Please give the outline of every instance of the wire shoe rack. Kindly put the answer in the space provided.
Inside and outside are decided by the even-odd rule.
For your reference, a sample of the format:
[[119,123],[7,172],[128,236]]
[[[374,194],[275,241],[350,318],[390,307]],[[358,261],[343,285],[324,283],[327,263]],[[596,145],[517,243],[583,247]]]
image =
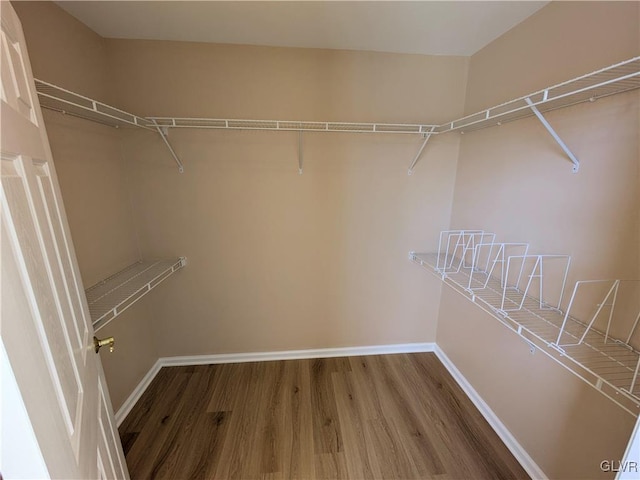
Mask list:
[[[497,319],[527,342],[533,353],[537,350],[543,352],[633,415],[640,415],[640,352],[637,347],[640,318],[640,280],[583,280],[576,282],[564,311],[567,277],[572,259],[567,255],[531,255],[527,243],[496,243],[494,234],[478,230],[450,230],[441,232],[438,251],[434,253],[409,252],[409,259],[441,278],[444,283]],[[614,330],[621,338],[613,336]]]

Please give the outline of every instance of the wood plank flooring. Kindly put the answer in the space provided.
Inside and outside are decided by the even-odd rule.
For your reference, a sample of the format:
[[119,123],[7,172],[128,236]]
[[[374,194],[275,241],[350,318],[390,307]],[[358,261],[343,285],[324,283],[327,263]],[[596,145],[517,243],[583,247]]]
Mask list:
[[523,479],[529,477],[459,387],[433,353],[409,354],[163,368],[120,427],[120,434],[132,479],[162,478],[171,479],[440,479]]

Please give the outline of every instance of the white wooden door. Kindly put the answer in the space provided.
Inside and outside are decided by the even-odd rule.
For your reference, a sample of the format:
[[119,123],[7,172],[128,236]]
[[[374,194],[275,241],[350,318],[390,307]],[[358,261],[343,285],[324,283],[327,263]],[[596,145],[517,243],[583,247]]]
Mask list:
[[[93,350],[93,331],[40,108],[38,102],[21,26],[15,12],[8,1],[1,1],[0,88],[1,131],[0,148],[1,284],[0,331],[1,339],[48,474],[53,478],[129,478],[99,358]],[[3,431],[3,438],[10,438],[11,434]]]

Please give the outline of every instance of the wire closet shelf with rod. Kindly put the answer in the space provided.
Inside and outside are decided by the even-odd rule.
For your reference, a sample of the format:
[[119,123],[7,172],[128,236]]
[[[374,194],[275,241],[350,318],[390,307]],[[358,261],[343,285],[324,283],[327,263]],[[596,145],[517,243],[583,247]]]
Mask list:
[[[138,301],[167,278],[186,265],[186,259],[182,257],[147,260],[140,260],[132,264],[85,290],[93,325],[96,332],[102,328]],[[152,121],[43,81],[35,80],[40,103],[43,108],[115,128],[137,128],[158,133],[164,140],[181,171],[183,167],[161,129]]]
[[352,133],[384,135],[396,134],[421,136],[423,140],[409,165],[408,172],[410,176],[424,152],[428,142],[433,136],[455,132],[462,134],[532,116],[537,117],[561,148],[572,163],[572,172],[577,173],[581,163],[543,115],[548,112],[585,102],[593,102],[601,98],[630,91],[640,88],[640,57],[634,57],[624,61],[537,91],[467,116],[440,124],[413,122],[403,123],[282,120],[211,118],[153,116],[143,117],[135,115],[41,80],[36,79],[36,87],[42,107],[119,128],[126,127],[138,128],[157,132],[177,165],[180,173],[184,172],[184,165],[169,140],[169,130],[174,129],[184,129],[253,130],[298,132],[298,168],[300,174],[303,170],[303,133]]
[[[495,235],[476,231],[457,231],[442,233],[439,252],[430,254],[410,253],[411,259],[429,268],[451,286],[514,330],[534,347],[540,349],[636,416],[640,408],[639,353],[633,342],[640,316],[637,312],[628,332],[614,337],[620,327],[613,313],[628,309],[627,292],[640,288],[639,281],[622,279],[578,281],[575,285],[566,311],[561,310],[571,258],[565,255],[530,255],[526,244],[496,243]],[[409,168],[411,174],[432,136],[455,132],[466,133],[535,115],[560,145],[573,164],[573,171],[578,172],[579,161],[543,116],[545,112],[640,88],[640,56],[630,59],[458,119],[440,124],[343,122],[231,119],[139,116],[41,80],[35,80],[41,107],[118,128],[136,128],[158,133],[181,173],[185,168],[168,139],[169,130],[175,128],[284,131],[299,132],[298,165],[299,174],[303,169],[303,132],[420,135],[423,141]],[[184,257],[166,260],[137,263],[86,290],[95,327],[101,328],[170,275],[185,265]],[[594,316],[580,321],[584,301],[597,290],[603,291]],[[557,302],[547,303],[549,285],[554,285]],[[539,284],[536,298],[530,288],[535,279]],[[608,316],[608,323],[601,329],[601,318]],[[450,242],[461,243],[451,250]],[[548,278],[555,268],[554,278]]]
[[640,279],[593,279],[576,281],[572,289],[568,289],[567,280],[572,257],[562,254],[532,254],[527,243],[497,241],[496,234],[479,230],[448,230],[440,233],[437,252],[429,253],[409,252],[409,259],[436,275],[448,286],[491,315],[527,342],[532,352],[541,351],[635,416],[640,415],[640,335],[638,327],[640,320]]

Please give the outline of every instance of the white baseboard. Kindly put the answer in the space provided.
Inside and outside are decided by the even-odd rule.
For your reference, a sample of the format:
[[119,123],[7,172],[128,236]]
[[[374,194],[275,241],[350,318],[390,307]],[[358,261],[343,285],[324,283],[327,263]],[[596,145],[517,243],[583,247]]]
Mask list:
[[251,362],[300,359],[323,358],[404,353],[435,352],[435,343],[412,343],[410,344],[399,344],[321,349],[294,350],[286,351],[221,354],[190,356],[164,357],[159,360],[163,366],[177,366]]
[[189,356],[161,357],[143,378],[123,404],[114,415],[118,428],[163,366],[180,366],[267,361],[355,356],[403,353],[434,352],[436,346],[435,343],[411,343],[409,344],[397,344],[338,348],[295,350],[285,351],[220,354]]
[[159,358],[142,379],[115,414],[116,425],[119,427],[150,384],[162,367],[161,360]]
[[373,355],[401,353],[435,352],[441,362],[449,372],[528,474],[535,480],[548,478],[486,403],[443,351],[434,343],[413,343],[409,344],[399,344],[353,347],[265,352],[258,352],[188,356],[164,357],[158,359],[117,412],[115,418],[119,427],[161,368],[167,366],[181,366],[283,360]]
[[548,478],[539,466],[534,461],[482,398],[439,346],[436,345],[435,352],[439,359],[486,420],[531,478],[535,480],[548,480]]

